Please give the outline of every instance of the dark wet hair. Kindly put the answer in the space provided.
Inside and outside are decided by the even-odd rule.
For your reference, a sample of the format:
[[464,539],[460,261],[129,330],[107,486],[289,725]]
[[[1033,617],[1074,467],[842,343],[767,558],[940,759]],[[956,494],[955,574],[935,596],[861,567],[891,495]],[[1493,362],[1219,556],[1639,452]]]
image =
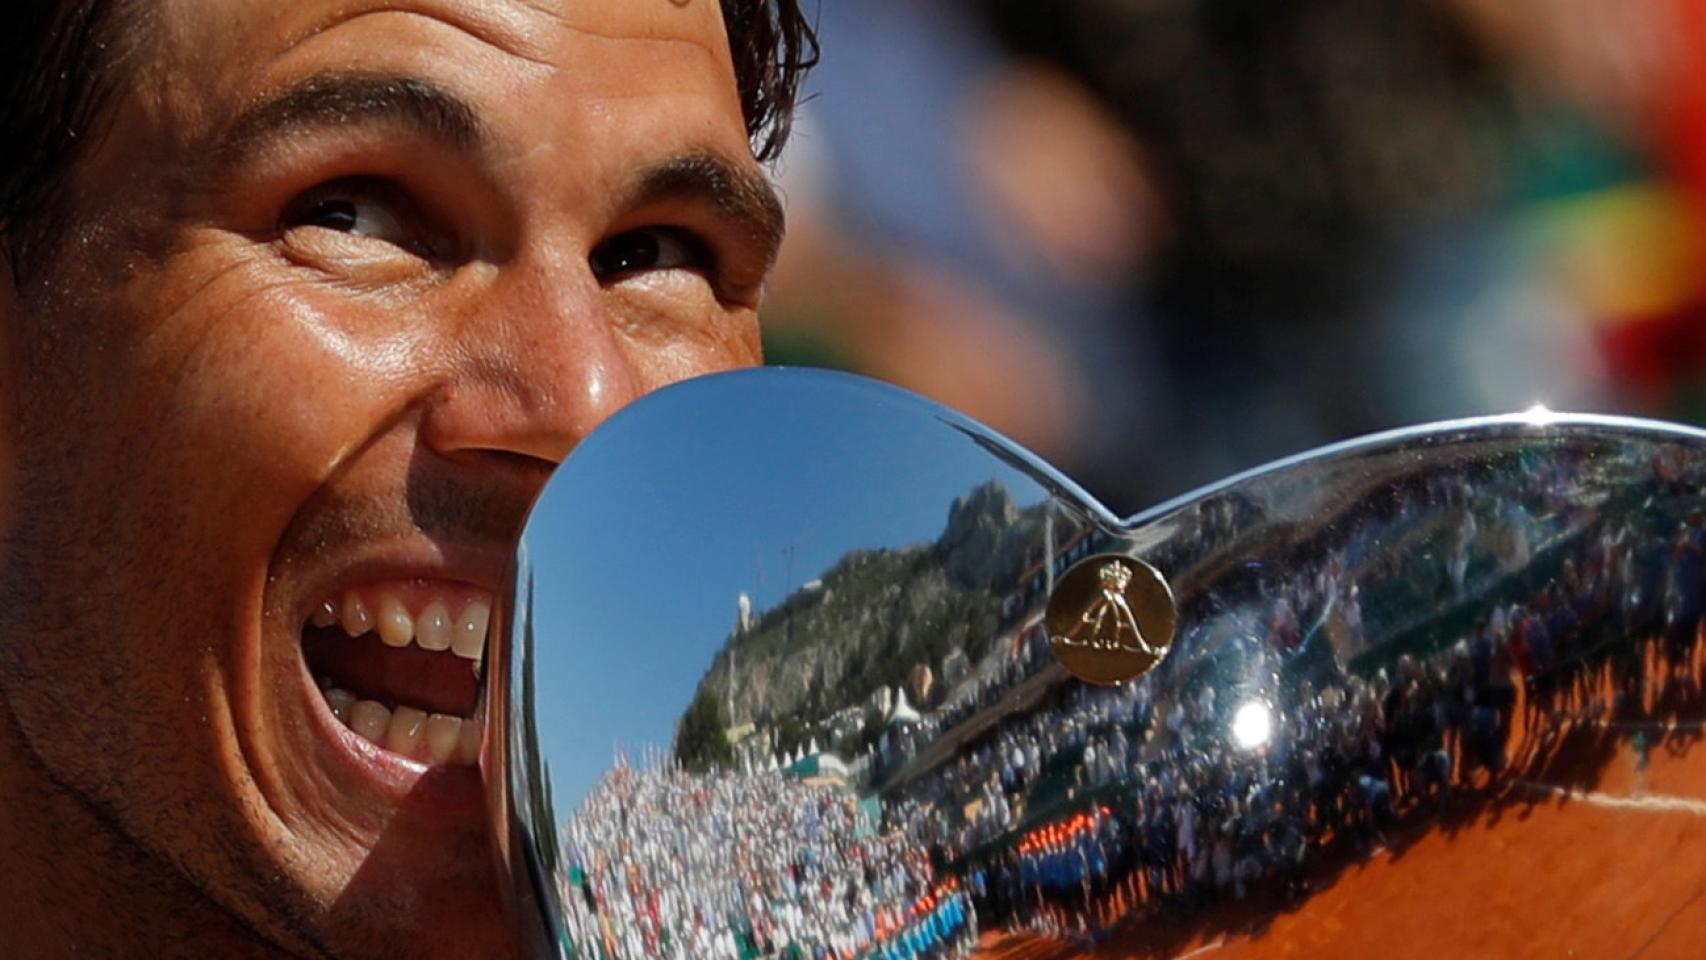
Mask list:
[[[134,0],[8,0],[0,5],[0,233],[14,271],[31,241],[44,233],[40,221],[82,143],[88,140],[110,92],[125,81],[145,7]],[[818,58],[815,31],[796,0],[721,0],[744,118],[756,157],[773,160],[785,142],[801,79]]]
[[721,0],[746,126],[759,160],[773,160],[787,139],[801,81],[818,59],[818,45],[814,29],[801,8],[799,0]]

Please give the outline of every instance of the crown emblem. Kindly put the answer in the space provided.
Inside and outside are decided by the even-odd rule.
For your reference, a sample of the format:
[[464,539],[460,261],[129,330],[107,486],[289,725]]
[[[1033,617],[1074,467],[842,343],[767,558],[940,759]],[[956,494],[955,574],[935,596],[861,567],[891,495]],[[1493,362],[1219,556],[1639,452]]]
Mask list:
[[1095,683],[1121,683],[1146,673],[1159,663],[1171,645],[1176,620],[1170,590],[1154,567],[1132,558],[1115,556],[1090,557],[1066,572],[1050,598],[1047,615],[1050,644],[1060,661],[1076,676]]

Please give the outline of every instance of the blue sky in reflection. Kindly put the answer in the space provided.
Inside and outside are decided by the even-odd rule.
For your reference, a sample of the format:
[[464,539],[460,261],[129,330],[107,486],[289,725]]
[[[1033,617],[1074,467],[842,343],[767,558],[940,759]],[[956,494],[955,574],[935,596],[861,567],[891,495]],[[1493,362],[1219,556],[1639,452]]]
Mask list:
[[634,755],[641,744],[669,745],[675,722],[734,625],[741,591],[752,594],[756,614],[820,574],[851,549],[910,546],[940,536],[953,500],[990,479],[1001,479],[1021,507],[1044,499],[1042,488],[936,417],[937,408],[885,387],[847,377],[772,369],[696,382],[649,397],[615,417],[567,460],[537,506],[524,539],[533,563],[541,739],[561,817],[570,813],[611,762],[618,743]]

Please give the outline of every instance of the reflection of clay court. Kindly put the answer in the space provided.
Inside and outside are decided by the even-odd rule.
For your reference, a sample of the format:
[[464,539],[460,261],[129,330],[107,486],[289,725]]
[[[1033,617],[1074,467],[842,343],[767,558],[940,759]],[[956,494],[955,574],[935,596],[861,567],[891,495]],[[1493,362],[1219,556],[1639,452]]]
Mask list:
[[1538,957],[1697,958],[1706,950],[1706,765],[1696,750],[1703,731],[1697,709],[1655,709],[1658,721],[1600,720],[1573,725],[1548,750],[1513,735],[1513,752],[1534,751],[1524,769],[1491,795],[1472,783],[1446,804],[1441,815],[1422,809],[1391,831],[1386,846],[1361,863],[1350,850],[1326,858],[1310,877],[1310,894],[1288,904],[1269,891],[1242,901],[1148,912],[1117,927],[1097,943],[1071,943],[1038,935],[986,931],[975,956],[989,960],[1045,960],[1186,957],[1233,958],[1276,957],[1337,958]]
[[[817,956],[862,960],[1160,960],[1161,957],[1433,958],[1706,956],[1706,767],[1692,750],[1706,727],[1706,477],[1693,451],[1674,469],[1644,440],[1503,440],[1471,434],[1442,446],[1338,462],[1338,476],[1290,468],[1245,480],[1146,521],[1157,538],[1129,549],[1112,542],[1061,557],[1047,523],[1036,525],[1043,564],[957,641],[937,628],[960,614],[907,615],[908,631],[936,630],[944,691],[905,715],[847,688],[791,720],[786,758],[771,755],[783,741],[757,740],[738,777],[706,760],[703,785],[758,813],[752,841],[664,802],[669,829],[717,850],[700,858],[699,874],[653,856],[640,875],[692,890],[717,877],[737,906],[653,921],[647,902],[625,913],[632,871],[603,870],[589,922],[609,918],[670,935],[691,957]],[[819,823],[790,819],[804,725],[858,758],[846,764],[845,792],[826,834]],[[849,604],[832,617],[784,603],[771,626],[813,624],[863,657],[909,648],[888,628],[843,641],[888,606]],[[828,662],[778,640],[768,661],[743,647],[743,670],[791,678],[817,698]],[[893,668],[863,679],[904,690],[902,668],[927,675],[912,653],[885,661]],[[931,899],[945,889],[968,908],[945,937]],[[871,840],[907,871],[897,886],[862,846]],[[782,883],[815,859],[837,867],[824,881]],[[701,684],[700,697],[740,703],[720,674]],[[776,920],[810,903],[805,927]],[[632,828],[620,803],[604,819]],[[612,849],[613,833],[581,846]]]

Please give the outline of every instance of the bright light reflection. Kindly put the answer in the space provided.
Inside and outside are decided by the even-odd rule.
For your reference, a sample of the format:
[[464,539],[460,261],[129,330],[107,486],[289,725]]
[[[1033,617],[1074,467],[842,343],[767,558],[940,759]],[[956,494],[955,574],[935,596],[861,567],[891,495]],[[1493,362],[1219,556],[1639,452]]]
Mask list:
[[1519,415],[1523,420],[1532,426],[1543,426],[1552,422],[1557,415],[1542,403],[1536,403]]
[[1235,742],[1244,749],[1256,749],[1266,744],[1271,736],[1272,720],[1271,711],[1267,705],[1258,701],[1250,701],[1241,705],[1236,712],[1232,724],[1232,732]]

